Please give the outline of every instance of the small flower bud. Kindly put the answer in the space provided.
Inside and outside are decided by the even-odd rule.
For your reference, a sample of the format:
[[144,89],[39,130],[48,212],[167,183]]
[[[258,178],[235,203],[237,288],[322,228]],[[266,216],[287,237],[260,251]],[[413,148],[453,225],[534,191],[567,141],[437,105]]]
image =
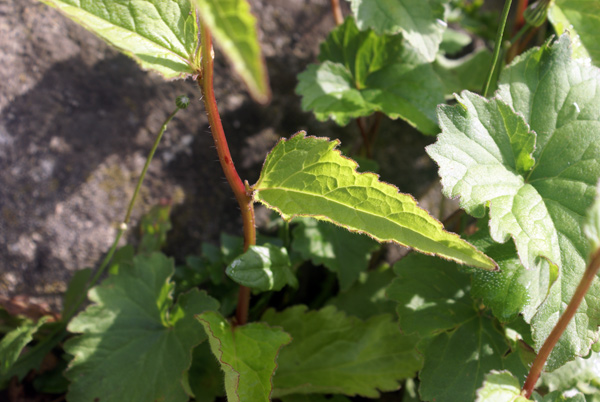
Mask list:
[[189,97],[185,95],[182,95],[177,97],[175,102],[177,107],[180,109],[186,109],[189,105],[190,101]]
[[545,21],[547,17],[548,9],[551,3],[551,0],[538,0],[538,1],[530,5],[526,9],[523,14],[525,20],[528,24],[532,26],[537,27],[541,26]]

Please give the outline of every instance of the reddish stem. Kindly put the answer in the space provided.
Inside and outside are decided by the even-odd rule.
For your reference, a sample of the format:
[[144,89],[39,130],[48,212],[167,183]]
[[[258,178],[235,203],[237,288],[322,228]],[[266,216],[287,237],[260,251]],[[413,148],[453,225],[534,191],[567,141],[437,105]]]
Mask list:
[[[198,79],[198,83],[202,91],[204,103],[213,137],[222,169],[240,207],[243,221],[244,247],[245,252],[251,245],[256,244],[256,233],[253,202],[251,192],[247,190],[246,186],[237,173],[230,153],[218,110],[213,87],[213,65],[214,53],[210,31],[202,25],[201,40],[202,51],[201,66],[201,75]],[[250,294],[250,289],[242,286],[240,288],[236,315],[237,325],[243,325],[247,322]]]
[[590,262],[586,268],[583,276],[578,285],[576,290],[563,314],[542,346],[531,367],[521,393],[525,398],[530,398],[536,383],[551,352],[572,319],[590,287],[600,268],[600,248],[594,253]]
[[336,25],[341,25],[343,22],[343,16],[340,5],[339,0],[331,0],[331,6],[334,17],[334,18]]
[[370,144],[369,135],[365,127],[363,119],[359,116],[356,120],[356,122],[360,132],[366,152],[366,156],[371,159],[371,148]]

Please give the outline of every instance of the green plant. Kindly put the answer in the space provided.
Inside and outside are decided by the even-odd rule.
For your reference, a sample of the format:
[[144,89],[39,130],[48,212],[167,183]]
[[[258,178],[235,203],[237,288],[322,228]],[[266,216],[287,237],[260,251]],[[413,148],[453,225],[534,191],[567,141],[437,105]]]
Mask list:
[[[350,0],[353,15],[341,22],[338,2],[331,1],[339,24],[321,46],[320,60],[298,76],[303,108],[344,125],[355,119],[360,129],[366,156],[370,158],[381,116],[403,119],[425,134],[441,133],[426,152],[437,162],[445,196],[460,198],[461,208],[478,221],[467,220],[463,236],[446,231],[441,223],[417,205],[416,200],[372,173],[357,172],[358,164],[336,149],[340,142],[301,133],[280,141],[267,156],[259,179],[253,186],[239,177],[230,154],[213,92],[213,36],[259,103],[268,101],[270,93],[253,19],[246,0],[146,0],[87,2],[72,0],[44,0],[164,78],[195,78],[200,89],[223,171],[241,209],[244,238],[223,236],[220,248],[204,243],[201,256],[191,256],[178,266],[160,251],[169,230],[169,206],[158,206],[141,221],[142,237],[137,252],[130,245],[117,250],[146,171],[168,123],[190,100],[181,96],[158,135],[111,250],[94,274],[87,269],[76,273],[64,297],[64,310],[59,321],[2,318],[8,328],[0,344],[0,387],[24,378],[52,349],[66,352],[54,378],[49,375],[37,385],[42,389],[66,390],[69,401],[185,401],[191,397],[207,402],[226,395],[228,401],[315,401],[356,397],[377,398],[404,385],[402,400],[449,401],[524,401],[595,400],[599,398],[598,375],[589,375],[594,360],[599,331],[600,203],[600,72],[596,44],[600,34],[588,14],[573,0],[540,1],[526,12],[526,23],[512,38],[504,34],[512,1],[504,3],[492,53],[483,49],[452,59],[471,38],[447,27],[447,17],[484,36],[483,24],[473,24],[475,3],[444,0]],[[543,24],[547,12],[558,35],[522,53],[501,71],[502,60],[528,41],[520,38]],[[253,204],[262,203],[280,215],[270,236],[256,235]],[[390,267],[381,261],[378,242],[394,242],[417,250]],[[300,267],[326,266],[320,292]],[[565,369],[575,359],[588,379],[575,384]],[[579,36],[577,42],[561,31],[567,22]],[[443,105],[453,92],[460,92],[454,105]],[[543,376],[539,387],[533,392],[542,369],[556,373]],[[600,0],[589,0],[589,10],[600,10]],[[77,315],[87,293],[92,304]],[[108,268],[108,279],[95,284]]]

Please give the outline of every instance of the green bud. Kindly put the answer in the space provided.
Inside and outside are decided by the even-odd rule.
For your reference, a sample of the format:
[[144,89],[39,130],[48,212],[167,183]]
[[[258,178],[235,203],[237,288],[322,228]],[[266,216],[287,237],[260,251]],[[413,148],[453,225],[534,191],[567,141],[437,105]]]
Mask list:
[[186,109],[189,105],[190,101],[189,97],[185,95],[182,95],[177,97],[175,102],[177,107],[180,109]]
[[528,24],[532,26],[537,27],[541,26],[545,21],[547,17],[548,10],[552,0],[538,0],[538,1],[528,6],[523,15],[525,20]]

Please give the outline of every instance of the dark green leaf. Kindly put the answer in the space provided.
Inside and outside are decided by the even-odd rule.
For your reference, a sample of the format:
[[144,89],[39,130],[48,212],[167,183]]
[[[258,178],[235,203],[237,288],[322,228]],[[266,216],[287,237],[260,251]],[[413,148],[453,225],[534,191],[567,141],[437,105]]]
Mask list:
[[225,388],[223,374],[220,368],[220,364],[212,353],[208,342],[204,342],[196,347],[193,352],[192,363],[188,373],[189,386],[193,393],[196,402],[213,402],[216,397],[221,397],[225,396]]
[[93,273],[91,268],[87,268],[76,271],[73,275],[63,296],[63,316],[71,312],[72,309],[76,307],[78,301],[81,297],[85,297],[85,292],[88,281]]
[[278,361],[279,366],[273,380],[275,389],[272,395],[276,397],[297,393],[338,393],[350,396],[359,395],[374,398],[379,396],[379,391],[390,391],[398,389],[400,380],[413,377],[421,365],[420,357],[416,351],[416,338],[402,335],[390,315],[380,315],[365,321],[347,315],[330,306],[318,311],[307,311],[306,306],[296,306],[279,313],[269,309],[262,318],[271,325],[280,326],[292,336],[293,342],[281,350]]
[[106,402],[115,401],[144,402],[162,399],[175,402],[188,400],[183,384],[184,374],[190,366],[192,349],[206,338],[201,326],[193,316],[202,312],[218,308],[218,303],[207,295],[196,290],[180,296],[175,306],[171,297],[173,286],[168,280],[173,273],[173,262],[161,254],[135,256],[132,266],[121,267],[118,274],[109,278],[88,293],[93,304],[71,321],[69,331],[83,334],[65,342],[65,350],[75,356],[66,374],[72,382],[68,395],[69,401],[93,401],[96,397]]
[[386,298],[385,291],[395,277],[392,269],[380,269],[361,274],[357,282],[352,285],[346,292],[341,292],[336,296],[328,301],[327,305],[332,305],[348,314],[365,320],[375,315],[386,313],[394,314],[396,309],[396,303]]
[[138,249],[138,253],[151,253],[156,251],[160,251],[165,244],[167,237],[167,233],[172,227],[170,219],[171,205],[167,204],[168,205],[156,205],[146,214],[141,219],[140,227],[141,241]]
[[296,225],[293,231],[292,249],[300,253],[305,260],[311,260],[314,265],[324,265],[338,275],[341,290],[346,292],[358,278],[360,273],[368,269],[371,253],[379,247],[378,243],[367,236],[351,232],[329,223],[309,218],[298,218],[293,221]]

